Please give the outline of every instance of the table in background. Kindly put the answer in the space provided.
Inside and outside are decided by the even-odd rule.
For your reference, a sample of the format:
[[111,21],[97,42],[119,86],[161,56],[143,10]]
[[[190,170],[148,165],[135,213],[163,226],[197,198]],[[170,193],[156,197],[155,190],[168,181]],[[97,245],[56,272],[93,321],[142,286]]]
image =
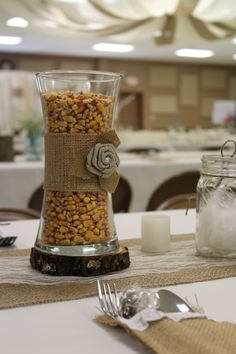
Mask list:
[[[98,325],[93,319],[98,312],[99,305],[97,297],[90,297],[85,299],[72,301],[35,305],[10,309],[0,310],[1,334],[1,353],[8,354],[63,354],[67,353],[72,354],[82,353],[91,354],[97,353],[112,354],[148,354],[149,350],[140,344],[137,340],[121,329]],[[179,295],[193,301],[196,293],[200,303],[205,309],[209,315],[219,320],[230,321],[236,323],[236,314],[234,310],[236,293],[236,277],[232,278],[165,287],[174,291]],[[16,245],[17,248],[32,247],[37,232],[38,220],[12,222],[10,226],[4,226],[4,230],[15,232],[19,235]],[[140,236],[141,213],[115,215],[115,220],[119,238],[123,239]],[[187,217],[182,209],[177,211],[167,211],[157,213],[171,215],[171,233],[192,233],[195,229],[195,211],[191,209]]]
[[[203,153],[199,151],[195,152],[173,152],[159,153],[158,155],[146,157],[141,155],[136,154],[120,153],[120,157],[121,163],[119,167],[119,173],[127,179],[132,189],[132,198],[130,211],[144,211],[148,203],[150,197],[155,188],[159,185],[166,179],[178,173],[190,170],[199,170],[201,163],[200,159]],[[42,184],[44,176],[44,161],[35,162],[25,161],[15,161],[17,162],[0,163],[0,207],[14,207],[25,208],[33,192]]]

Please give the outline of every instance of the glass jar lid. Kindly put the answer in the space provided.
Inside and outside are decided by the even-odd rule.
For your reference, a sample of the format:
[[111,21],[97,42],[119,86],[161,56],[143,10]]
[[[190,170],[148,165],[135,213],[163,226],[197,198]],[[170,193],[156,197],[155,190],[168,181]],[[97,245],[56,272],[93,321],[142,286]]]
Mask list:
[[[236,177],[236,142],[233,140],[228,140],[222,145],[221,150],[221,156],[217,155],[203,155],[201,161],[202,161],[202,165],[201,174],[205,174],[215,176],[221,176]],[[226,145],[231,143],[235,144],[234,145],[234,152],[226,155],[225,152]]]
[[236,179],[236,156],[228,156],[208,155],[203,155],[201,160],[202,162],[201,174],[205,174],[215,176],[222,176],[235,177]]

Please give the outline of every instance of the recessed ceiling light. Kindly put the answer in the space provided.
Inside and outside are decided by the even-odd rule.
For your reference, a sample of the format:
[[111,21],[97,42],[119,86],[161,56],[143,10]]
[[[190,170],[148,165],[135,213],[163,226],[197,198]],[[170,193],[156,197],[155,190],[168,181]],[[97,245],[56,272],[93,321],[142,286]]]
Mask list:
[[214,54],[214,52],[210,50],[194,49],[185,48],[177,50],[175,52],[176,57],[177,56],[184,57],[201,58],[205,58],[212,57]]
[[233,59],[236,60],[236,54],[233,54]]
[[107,43],[106,43],[98,43],[94,45],[93,46],[93,50],[97,51],[112,52],[129,52],[134,50],[134,46],[126,44]]
[[28,25],[28,21],[21,17],[15,17],[8,19],[6,22],[7,26],[20,27],[27,27]]
[[0,36],[0,44],[5,45],[16,45],[21,43],[22,42],[22,38],[21,37],[5,36]]
[[236,44],[236,37],[232,39],[233,44]]

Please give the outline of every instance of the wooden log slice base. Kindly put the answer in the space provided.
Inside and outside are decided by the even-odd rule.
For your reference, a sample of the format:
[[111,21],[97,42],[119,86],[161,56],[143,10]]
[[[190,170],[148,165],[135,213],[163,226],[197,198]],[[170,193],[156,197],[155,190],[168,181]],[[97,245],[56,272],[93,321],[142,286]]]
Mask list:
[[37,270],[44,274],[52,275],[57,276],[84,276],[84,277],[100,275],[108,273],[122,270],[129,267],[130,263],[129,253],[127,247],[120,246],[118,250],[112,253],[94,256],[70,256],[54,255],[49,253],[43,252],[33,247],[31,250],[30,262],[32,267]]

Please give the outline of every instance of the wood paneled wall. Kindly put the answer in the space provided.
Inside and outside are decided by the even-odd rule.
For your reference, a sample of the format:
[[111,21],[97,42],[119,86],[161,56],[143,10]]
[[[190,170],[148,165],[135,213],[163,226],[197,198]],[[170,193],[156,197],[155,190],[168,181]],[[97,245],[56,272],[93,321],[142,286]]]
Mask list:
[[[56,69],[66,70],[87,69],[119,72],[124,75],[121,87],[121,98],[130,97],[126,102],[132,102],[120,112],[120,125],[127,127],[153,129],[165,129],[171,126],[182,125],[187,128],[191,128],[196,126],[207,127],[211,127],[211,115],[213,102],[218,99],[229,99],[236,100],[236,68],[232,66],[216,66],[193,64],[166,63],[143,61],[136,61],[90,58],[82,58],[55,56],[31,55],[0,53],[0,59],[10,59],[13,63],[16,70],[28,70],[33,72]],[[139,117],[131,116],[138,113],[139,111]]]

